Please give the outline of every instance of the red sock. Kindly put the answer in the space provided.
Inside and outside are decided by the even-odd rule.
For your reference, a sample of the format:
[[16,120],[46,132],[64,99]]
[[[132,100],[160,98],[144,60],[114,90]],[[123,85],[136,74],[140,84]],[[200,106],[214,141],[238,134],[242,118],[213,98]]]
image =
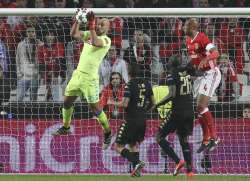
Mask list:
[[199,116],[198,118],[201,125],[202,130],[203,134],[203,143],[207,143],[208,142],[210,137],[209,136],[209,130],[205,120],[201,117]]
[[202,117],[203,119],[205,124],[207,125],[210,135],[211,138],[217,138],[217,136],[214,124],[214,119],[210,111],[208,111],[204,113],[203,112]]

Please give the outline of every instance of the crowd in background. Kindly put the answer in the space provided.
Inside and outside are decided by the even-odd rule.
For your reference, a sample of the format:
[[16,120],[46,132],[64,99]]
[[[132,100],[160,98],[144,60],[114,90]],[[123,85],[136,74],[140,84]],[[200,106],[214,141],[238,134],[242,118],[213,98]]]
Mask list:
[[196,7],[250,7],[250,2],[247,0],[0,0],[0,7],[5,8],[26,8],[24,7],[31,8],[172,8],[191,7],[189,8]]
[[[81,51],[84,46],[83,42],[74,40],[70,35],[70,28],[72,24],[72,17],[38,17],[34,16],[18,17],[11,17],[1,17],[0,22],[0,68],[1,70],[0,81],[1,88],[0,95],[1,102],[15,101],[61,101],[64,89],[73,71],[76,67],[78,63]],[[126,18],[116,17],[110,18],[111,28],[108,36],[111,37],[112,45],[99,70],[101,93],[100,95],[101,103],[104,107],[108,105],[111,113],[116,115],[118,110],[114,105],[114,101],[120,101],[124,88],[124,84],[128,82],[127,64],[136,63],[142,68],[141,76],[150,80],[153,85],[160,85],[164,84],[167,70],[167,63],[170,57],[177,54],[182,57],[183,65],[189,61],[186,50],[185,43],[185,36],[183,32],[183,26],[186,19],[181,17],[180,18],[148,17],[139,18],[131,17]],[[238,80],[238,75],[250,76],[246,69],[245,64],[250,53],[250,43],[249,18],[199,18],[200,26],[200,31],[204,31],[217,47],[221,55],[218,61],[223,75],[221,85],[217,93],[218,101],[231,101],[241,95],[242,82]],[[173,7],[181,6],[190,7],[214,7],[215,5],[220,7],[227,6],[239,6],[249,1],[215,1],[210,4],[207,0],[185,1],[181,4],[180,1],[154,0],[141,5],[143,1],[135,0],[113,1],[112,0],[107,2],[105,7]],[[100,7],[94,0],[71,1],[60,0],[48,1],[37,0],[30,4],[31,1],[21,0],[13,1],[0,1],[0,7],[88,7]],[[15,90],[16,94],[14,98],[10,94]],[[86,30],[86,26],[82,24],[81,29]],[[249,84],[249,77],[246,83]]]

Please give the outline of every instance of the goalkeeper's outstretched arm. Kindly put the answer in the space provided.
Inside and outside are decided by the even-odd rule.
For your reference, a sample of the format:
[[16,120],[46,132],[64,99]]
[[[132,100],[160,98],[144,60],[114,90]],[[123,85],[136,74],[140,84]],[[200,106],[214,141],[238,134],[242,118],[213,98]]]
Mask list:
[[108,19],[104,18],[98,20],[96,25],[95,15],[91,10],[87,15],[88,22],[88,26],[90,33],[92,44],[93,45],[98,47],[102,47],[106,45],[108,43],[108,39],[107,42],[105,42],[101,39],[97,37],[99,36],[106,35],[109,29],[110,24]]
[[81,40],[82,36],[83,36],[83,32],[79,30],[80,25],[79,24],[77,21],[75,21],[72,26],[71,28],[70,35],[71,36],[76,39]]

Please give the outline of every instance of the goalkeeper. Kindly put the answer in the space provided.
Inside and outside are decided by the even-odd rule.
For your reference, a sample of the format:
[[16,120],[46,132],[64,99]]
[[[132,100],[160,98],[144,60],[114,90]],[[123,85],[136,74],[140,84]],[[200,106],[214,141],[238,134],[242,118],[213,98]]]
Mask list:
[[99,66],[110,47],[111,43],[110,38],[106,35],[109,29],[110,24],[108,19],[103,18],[96,21],[94,13],[91,10],[86,16],[88,21],[88,25],[89,31],[80,31],[79,28],[80,24],[79,20],[75,20],[74,24],[72,26],[71,30],[70,35],[76,39],[84,41],[84,47],[81,53],[79,63],[76,70],[73,73],[71,79],[68,84],[65,90],[64,98],[64,102],[62,111],[63,119],[63,126],[56,131],[53,135],[64,135],[70,133],[70,127],[71,119],[73,111],[73,103],[78,96],[84,96],[86,99],[91,109],[104,129],[104,134],[103,149],[107,149],[111,142],[111,131],[108,120],[105,113],[99,106],[99,81],[98,70]]

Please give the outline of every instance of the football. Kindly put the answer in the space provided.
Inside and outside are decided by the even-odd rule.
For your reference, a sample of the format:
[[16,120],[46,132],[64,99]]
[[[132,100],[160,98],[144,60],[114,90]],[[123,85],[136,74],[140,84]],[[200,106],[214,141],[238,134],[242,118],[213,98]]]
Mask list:
[[77,13],[76,15],[76,19],[78,23],[83,23],[83,24],[87,23],[88,19],[87,21],[87,13],[90,12],[86,9],[80,9]]

